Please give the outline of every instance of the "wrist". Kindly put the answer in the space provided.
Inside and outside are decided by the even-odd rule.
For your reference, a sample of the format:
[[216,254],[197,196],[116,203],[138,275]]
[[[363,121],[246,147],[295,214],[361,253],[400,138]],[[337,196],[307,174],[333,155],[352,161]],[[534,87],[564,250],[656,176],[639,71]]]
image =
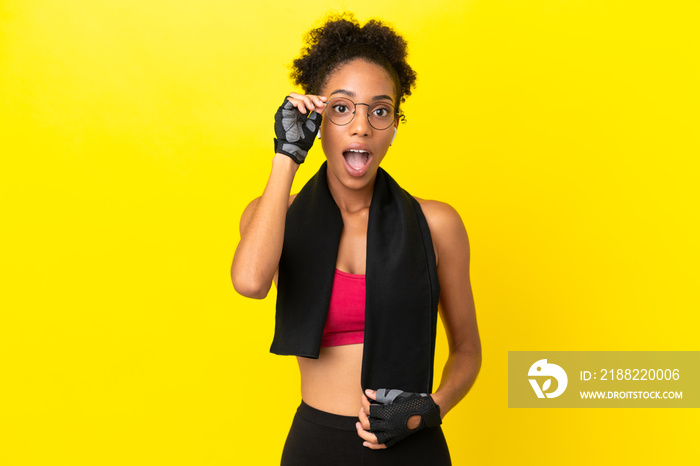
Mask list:
[[443,419],[447,413],[447,404],[446,400],[443,399],[439,391],[429,395],[433,400],[433,401],[438,407],[440,414],[440,418]]
[[277,167],[278,166],[295,172],[299,169],[299,164],[290,157],[284,154],[280,153],[276,153],[273,158],[272,161],[273,166]]

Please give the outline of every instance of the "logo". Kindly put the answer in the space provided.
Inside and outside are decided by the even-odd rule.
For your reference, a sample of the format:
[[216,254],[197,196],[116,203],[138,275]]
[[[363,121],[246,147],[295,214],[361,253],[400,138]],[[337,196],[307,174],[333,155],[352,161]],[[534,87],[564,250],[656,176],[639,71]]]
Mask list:
[[[565,371],[559,365],[547,363],[547,359],[541,359],[533,364],[529,369],[528,376],[543,377],[549,377],[544,382],[541,389],[536,379],[530,377],[529,381],[538,398],[555,398],[562,394],[566,389],[568,382],[568,378]],[[557,382],[556,390],[550,393],[547,392],[551,385],[553,377]]]

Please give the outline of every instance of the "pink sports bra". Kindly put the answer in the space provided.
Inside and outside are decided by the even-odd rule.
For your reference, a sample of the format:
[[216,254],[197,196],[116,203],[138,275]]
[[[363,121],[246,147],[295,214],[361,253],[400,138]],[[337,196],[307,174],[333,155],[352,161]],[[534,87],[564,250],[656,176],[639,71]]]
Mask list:
[[328,313],[322,337],[321,347],[339,346],[363,343],[364,337],[365,293],[365,275],[353,274],[336,269]]

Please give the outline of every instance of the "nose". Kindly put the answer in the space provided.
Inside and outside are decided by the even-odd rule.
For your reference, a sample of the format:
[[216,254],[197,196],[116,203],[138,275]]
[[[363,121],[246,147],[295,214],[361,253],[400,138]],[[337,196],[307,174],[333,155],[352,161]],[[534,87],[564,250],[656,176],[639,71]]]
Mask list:
[[369,123],[368,116],[369,106],[366,104],[356,104],[355,109],[355,113],[354,117],[350,126],[353,135],[368,136],[372,135],[372,128]]

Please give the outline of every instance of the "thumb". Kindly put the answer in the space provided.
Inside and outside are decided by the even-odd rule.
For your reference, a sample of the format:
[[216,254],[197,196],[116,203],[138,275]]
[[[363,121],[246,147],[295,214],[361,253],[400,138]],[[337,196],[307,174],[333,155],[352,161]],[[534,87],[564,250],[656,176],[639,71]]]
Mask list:
[[371,399],[376,401],[376,392],[375,390],[367,389],[365,391],[366,396]]

